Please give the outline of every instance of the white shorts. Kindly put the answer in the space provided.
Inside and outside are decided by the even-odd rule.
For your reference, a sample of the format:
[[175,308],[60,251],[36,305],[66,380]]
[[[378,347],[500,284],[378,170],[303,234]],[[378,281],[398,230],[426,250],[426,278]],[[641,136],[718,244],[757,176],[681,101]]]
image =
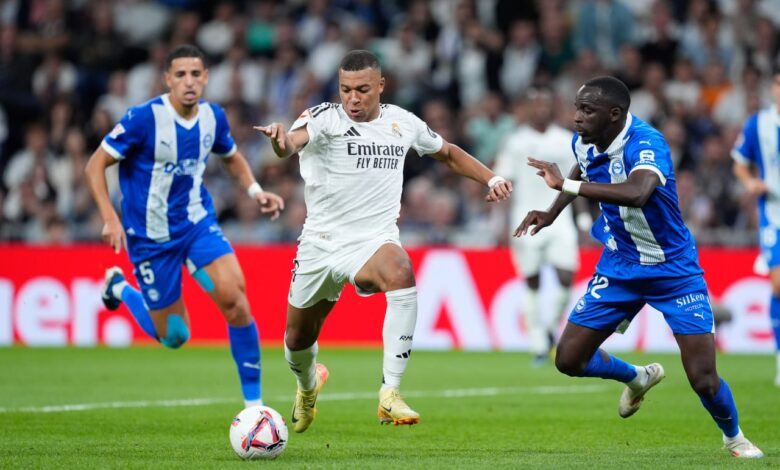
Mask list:
[[[306,308],[314,305],[322,300],[337,301],[346,282],[355,285],[355,277],[360,270],[382,245],[389,243],[401,246],[397,231],[382,234],[370,239],[348,243],[331,241],[325,236],[308,235],[299,241],[288,297],[289,304],[297,308]],[[366,292],[355,286],[357,294],[370,297],[371,292]]]
[[525,236],[518,238],[512,238],[511,245],[512,257],[517,271],[527,278],[538,274],[543,264],[549,264],[558,269],[575,272],[579,266],[579,255],[576,229],[573,225],[563,224],[559,225],[553,224],[533,236]]

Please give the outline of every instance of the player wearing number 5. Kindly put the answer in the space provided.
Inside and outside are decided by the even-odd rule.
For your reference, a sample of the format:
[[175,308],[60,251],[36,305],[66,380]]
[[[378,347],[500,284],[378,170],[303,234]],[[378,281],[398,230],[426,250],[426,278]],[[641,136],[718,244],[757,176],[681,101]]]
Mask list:
[[577,303],[560,338],[556,358],[556,367],[566,375],[617,380],[627,385],[619,401],[619,414],[626,419],[638,410],[646,392],[664,378],[664,369],[659,363],[642,367],[629,364],[600,349],[601,344],[616,330],[627,325],[646,303],[662,312],[677,341],[689,383],[722,432],[724,445],[737,458],[759,458],[764,454],[747,439],[740,430],[736,405],[728,385],[716,372],[713,316],[693,237],[683,222],[679,208],[669,148],[662,134],[629,113],[630,96],[625,84],[610,76],[589,80],[577,93],[575,104],[575,134],[572,145],[576,163],[565,179],[556,164],[529,158],[529,163],[550,187],[561,192],[547,211],[531,211],[515,231],[515,236],[532,235],[552,223],[561,211],[579,195],[599,202],[602,212],[590,233],[606,246],[585,295]]
[[[200,99],[208,79],[203,54],[195,46],[180,46],[168,54],[164,78],[170,92],[131,109],[104,139],[87,164],[86,173],[89,186],[104,221],[103,238],[118,254],[125,246],[135,269],[134,273],[142,292],[129,285],[118,267],[107,269],[103,298],[106,308],[113,310],[124,302],[142,329],[150,336],[169,348],[179,348],[189,339],[189,318],[181,294],[183,265],[215,302],[227,321],[231,349],[237,368],[246,405],[261,404],[260,357],[258,332],[246,298],[244,277],[232,248],[218,226],[211,198],[203,183],[203,175],[210,153],[219,156],[228,171],[260,206],[262,212],[277,217],[284,201],[278,196],[262,190],[255,180],[243,155],[237,150],[224,112],[220,107]],[[109,199],[106,183],[105,169],[119,162],[119,181],[123,196],[121,222]]]

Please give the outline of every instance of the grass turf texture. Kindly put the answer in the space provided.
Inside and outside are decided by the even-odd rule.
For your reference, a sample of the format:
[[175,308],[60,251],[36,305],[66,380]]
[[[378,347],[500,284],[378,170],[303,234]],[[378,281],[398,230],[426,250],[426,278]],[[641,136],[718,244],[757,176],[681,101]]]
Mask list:
[[[317,420],[304,435],[291,432],[287,450],[276,461],[242,462],[233,453],[227,437],[232,417],[241,409],[237,379],[228,348],[187,347],[176,352],[153,346],[127,349],[0,349],[0,468],[249,468],[469,468],[713,468],[727,466],[780,468],[780,391],[772,386],[774,358],[770,356],[719,356],[719,369],[734,391],[746,434],[768,455],[761,461],[737,461],[721,448],[720,433],[690,389],[676,355],[626,354],[621,357],[634,363],[662,362],[668,377],[648,394],[642,409],[628,421],[618,417],[617,402],[623,385],[598,379],[571,379],[556,372],[553,367],[531,368],[529,355],[512,353],[416,352],[404,380],[404,390],[413,395],[407,400],[422,416],[422,424],[412,427],[378,426],[375,416],[381,368],[381,350],[321,348],[320,358],[332,372],[320,402]],[[279,348],[263,350],[264,398],[288,420],[296,385]],[[70,404],[192,399],[211,398],[218,402],[199,406],[118,408],[46,413],[24,408]]]

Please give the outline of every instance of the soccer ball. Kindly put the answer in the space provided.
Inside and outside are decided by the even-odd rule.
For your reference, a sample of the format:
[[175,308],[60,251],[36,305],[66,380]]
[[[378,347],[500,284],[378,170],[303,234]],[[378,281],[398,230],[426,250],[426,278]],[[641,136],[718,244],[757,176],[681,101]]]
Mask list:
[[288,438],[288,430],[283,417],[275,410],[266,406],[252,406],[243,410],[235,416],[231,425],[229,434],[232,447],[239,457],[246,460],[263,459],[274,459],[283,452],[286,447]]

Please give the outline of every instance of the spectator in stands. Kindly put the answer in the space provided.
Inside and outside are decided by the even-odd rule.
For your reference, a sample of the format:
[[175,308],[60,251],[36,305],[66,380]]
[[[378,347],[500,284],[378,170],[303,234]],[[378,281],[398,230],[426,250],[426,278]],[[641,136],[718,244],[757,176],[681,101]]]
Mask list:
[[536,28],[533,22],[526,20],[513,22],[509,31],[508,42],[503,53],[503,62],[500,73],[500,79],[501,89],[506,96],[513,99],[522,96],[527,87],[531,85],[540,59],[541,49],[536,38]]
[[465,135],[471,144],[472,154],[485,165],[491,166],[495,159],[497,152],[507,135],[513,131],[516,125],[514,118],[504,110],[504,98],[496,92],[489,92],[479,104],[477,113],[465,123]]

